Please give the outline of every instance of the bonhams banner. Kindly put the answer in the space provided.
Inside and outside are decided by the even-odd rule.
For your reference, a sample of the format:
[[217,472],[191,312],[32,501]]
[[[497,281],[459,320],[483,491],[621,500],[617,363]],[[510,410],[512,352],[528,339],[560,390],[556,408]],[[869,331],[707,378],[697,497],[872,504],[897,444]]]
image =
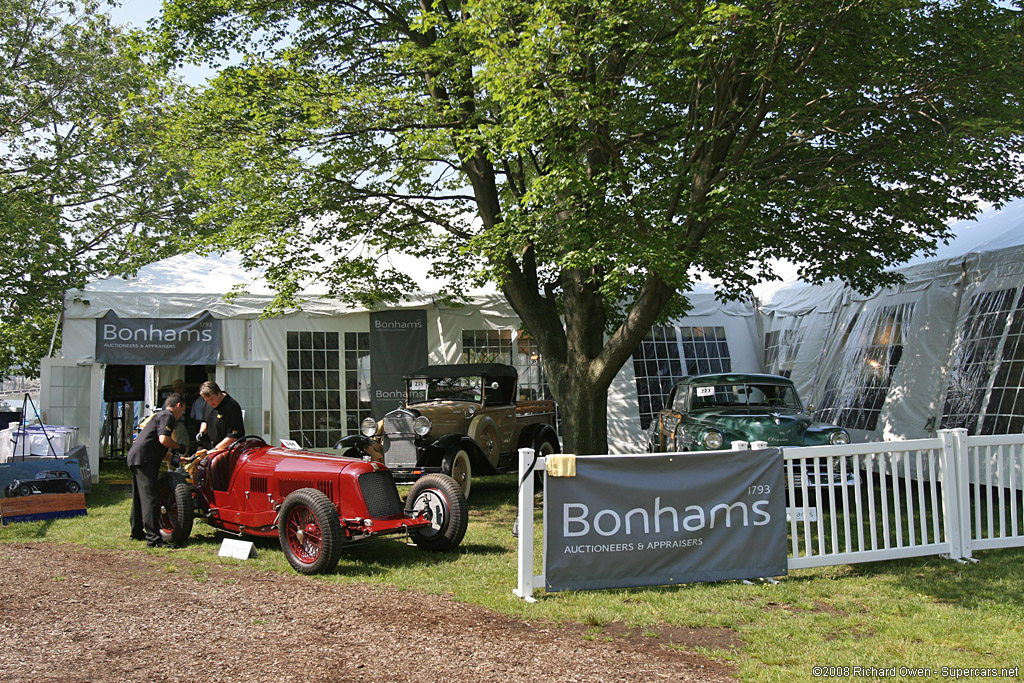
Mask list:
[[404,310],[375,312],[370,313],[370,365],[372,393],[371,398],[372,415],[381,416],[402,405],[405,398],[405,383],[403,377],[423,367],[428,364],[427,343],[427,321],[426,312],[421,310],[402,311]]
[[547,590],[598,589],[780,576],[787,574],[787,543],[782,458],[778,449],[622,457],[608,456],[577,457],[575,477],[547,477],[545,494],[545,573]]
[[104,317],[97,320],[96,335],[96,362],[123,365],[202,365],[215,364],[219,361],[221,321],[206,312],[195,318],[180,319],[120,318],[111,310]]

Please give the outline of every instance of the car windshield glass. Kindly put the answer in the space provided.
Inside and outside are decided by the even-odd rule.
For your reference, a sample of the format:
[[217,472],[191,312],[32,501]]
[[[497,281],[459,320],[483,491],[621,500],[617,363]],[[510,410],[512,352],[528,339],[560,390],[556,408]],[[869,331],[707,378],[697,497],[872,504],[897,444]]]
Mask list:
[[699,385],[691,387],[691,409],[695,410],[722,407],[734,408],[802,410],[801,404],[793,386],[789,385],[758,383],[745,383],[739,384]]
[[408,380],[408,403],[414,403],[441,400],[450,400],[479,402],[482,398],[482,378],[478,376],[461,376],[457,377],[429,378],[413,378]]

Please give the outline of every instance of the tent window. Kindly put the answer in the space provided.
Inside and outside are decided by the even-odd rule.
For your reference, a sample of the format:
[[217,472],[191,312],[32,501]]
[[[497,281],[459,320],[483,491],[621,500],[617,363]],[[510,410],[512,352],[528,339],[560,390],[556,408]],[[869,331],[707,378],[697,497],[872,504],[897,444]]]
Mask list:
[[344,339],[345,404],[346,427],[349,433],[358,433],[362,420],[372,415],[370,384],[370,376],[371,365],[369,332],[345,332]]
[[764,364],[765,372],[791,378],[794,363],[807,329],[791,328],[789,329],[771,331],[765,334],[764,351]]
[[984,409],[984,416],[980,430],[982,434],[1004,434],[1024,432],[1024,291],[1021,296],[1013,313],[987,404]]
[[642,429],[647,429],[654,414],[661,410],[673,385],[683,376],[731,371],[731,362],[724,327],[673,327],[659,326],[653,328],[634,353],[633,360]]
[[843,350],[835,371],[829,376],[823,395],[822,407],[817,414],[818,419],[853,429],[875,430],[895,370],[902,356],[905,327],[910,324],[915,308],[913,302],[894,306],[888,306],[854,315],[848,327],[843,344]]
[[307,448],[327,448],[337,442],[344,434],[341,418],[341,398],[339,332],[293,332],[287,332],[287,357],[289,424],[290,438]]
[[1016,292],[1015,288],[977,294],[973,297],[970,311],[954,351],[950,366],[950,377],[943,409],[941,429],[964,428],[976,434],[983,401],[998,355],[999,346],[1005,333],[1010,311]]
[[512,329],[501,329],[499,330],[463,330],[462,335],[463,354],[466,363],[512,363]]
[[539,348],[535,340],[526,332],[521,330],[503,329],[499,330],[466,330],[462,331],[463,361],[469,363],[508,363],[517,368],[519,376],[518,381],[518,400],[552,400],[553,396],[550,391],[544,372]]
[[520,330],[516,342],[516,366],[519,372],[518,391],[518,400],[553,400],[544,371],[539,348],[535,340],[526,332]]

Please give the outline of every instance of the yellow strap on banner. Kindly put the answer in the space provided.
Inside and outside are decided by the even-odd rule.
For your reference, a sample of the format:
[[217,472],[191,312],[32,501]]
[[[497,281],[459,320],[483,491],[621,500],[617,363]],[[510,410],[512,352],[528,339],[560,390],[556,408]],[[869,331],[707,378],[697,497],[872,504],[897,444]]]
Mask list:
[[571,454],[555,454],[546,456],[545,461],[545,465],[548,475],[556,477],[572,477],[576,476],[576,456]]

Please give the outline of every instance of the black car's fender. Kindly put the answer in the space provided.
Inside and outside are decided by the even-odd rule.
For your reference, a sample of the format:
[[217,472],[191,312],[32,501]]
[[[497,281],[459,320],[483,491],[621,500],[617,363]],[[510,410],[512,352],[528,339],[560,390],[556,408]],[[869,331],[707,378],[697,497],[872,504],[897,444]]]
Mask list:
[[356,448],[364,452],[371,443],[373,443],[373,438],[360,434],[350,434],[340,439],[333,447],[339,450],[346,448]]
[[547,440],[553,443],[558,447],[560,443],[556,431],[550,425],[542,423],[526,426],[520,434],[516,452],[512,454],[517,460],[518,456],[518,449],[525,448],[529,448],[536,449],[542,441]]
[[454,433],[444,435],[429,445],[421,461],[422,466],[440,466],[443,457],[449,453],[460,448],[465,450],[470,458],[474,473],[483,474],[497,473],[477,443],[467,435]]

